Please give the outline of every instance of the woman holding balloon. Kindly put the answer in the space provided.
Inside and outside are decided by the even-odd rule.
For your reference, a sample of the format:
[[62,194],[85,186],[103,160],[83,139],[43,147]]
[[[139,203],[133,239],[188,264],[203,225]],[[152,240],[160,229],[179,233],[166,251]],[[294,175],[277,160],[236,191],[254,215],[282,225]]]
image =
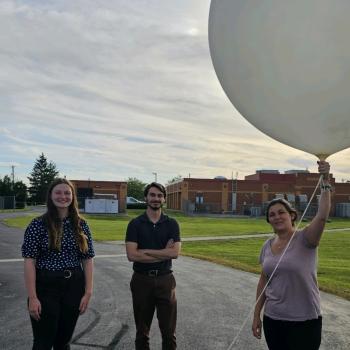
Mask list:
[[[329,6],[329,0],[292,1],[268,0],[259,2],[248,0],[211,0],[209,21],[209,43],[211,56],[216,73],[225,93],[238,111],[252,124],[261,131],[278,141],[314,155],[322,160],[335,153],[350,147],[349,100],[350,80],[346,74],[350,69],[350,45],[343,45],[350,34],[349,14],[350,1],[336,0],[336,6]],[[330,209],[330,186],[328,180],[329,164],[324,161],[319,161],[319,170],[324,177],[318,212],[310,225],[294,234],[295,211],[287,201],[275,200],[268,206],[267,219],[277,235],[265,243],[261,252],[262,273],[257,288],[258,297],[253,324],[253,332],[257,339],[261,337],[262,322],[259,315],[265,304],[263,327],[269,348],[286,350],[319,349],[322,323],[316,274],[317,249]],[[229,348],[238,338],[239,332]]]
[[[252,329],[254,336],[260,339],[261,335],[262,325],[269,350],[318,350],[321,342],[322,319],[320,307],[320,297],[317,282],[317,248],[320,242],[325,225],[330,209],[330,203],[329,164],[324,161],[319,161],[319,171],[323,176],[318,212],[309,225],[295,232],[294,224],[297,218],[297,213],[285,199],[274,199],[269,203],[266,213],[266,219],[271,225],[276,235],[264,243],[262,248],[260,258],[262,270],[257,289],[257,302],[255,308]],[[265,306],[264,310],[263,323],[260,316],[263,306]]]

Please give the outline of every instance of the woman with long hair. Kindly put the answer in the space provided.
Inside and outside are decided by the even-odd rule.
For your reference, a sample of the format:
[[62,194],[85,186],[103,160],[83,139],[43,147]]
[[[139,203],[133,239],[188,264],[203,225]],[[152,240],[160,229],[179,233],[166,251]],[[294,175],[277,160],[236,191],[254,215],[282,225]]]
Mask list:
[[[330,211],[331,201],[329,178],[329,164],[323,160],[319,164],[319,173],[323,175],[323,181],[317,214],[307,226],[295,232],[295,222],[297,218],[297,213],[285,199],[273,199],[267,207],[266,219],[275,232],[275,236],[265,242],[261,250],[260,259],[262,270],[257,289],[257,299],[252,327],[253,335],[261,339],[262,327],[269,350],[318,350],[321,342],[322,320],[320,305],[320,298],[317,280],[317,250]],[[264,305],[263,323],[260,315]]]
[[47,196],[47,209],[45,214],[32,220],[25,232],[22,248],[22,255],[24,259],[24,271],[25,283],[28,295],[28,307],[33,333],[33,350],[69,350],[71,340],[79,315],[86,311],[92,294],[93,284],[93,262],[94,252],[91,235],[88,225],[79,215],[76,195],[74,186],[70,181],[64,178],[57,178],[49,186]]

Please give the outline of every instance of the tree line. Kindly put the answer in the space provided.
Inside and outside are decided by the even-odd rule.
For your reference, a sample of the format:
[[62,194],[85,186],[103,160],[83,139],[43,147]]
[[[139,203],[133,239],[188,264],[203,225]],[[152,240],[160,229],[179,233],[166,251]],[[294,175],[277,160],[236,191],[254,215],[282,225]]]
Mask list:
[[1,179],[0,177],[0,197],[15,197],[16,207],[19,208],[24,208],[26,204],[41,204],[45,203],[47,189],[52,180],[58,176],[59,172],[54,162],[49,162],[43,153],[36,160],[30,175],[28,176],[29,184],[29,188],[23,181],[17,180],[11,180],[10,175],[6,175]]
[[[19,208],[24,208],[26,204],[30,204],[34,205],[39,204],[44,204],[46,201],[46,195],[49,184],[57,177],[59,176],[59,171],[55,163],[51,161],[48,161],[43,152],[37,159],[36,159],[32,170],[28,177],[29,183],[28,187],[23,181],[17,180],[11,180],[10,175],[6,175],[1,179],[0,177],[0,197],[15,197],[16,207]],[[137,198],[135,199],[143,200],[143,193],[146,183],[134,177],[129,177],[127,180],[127,196]],[[169,184],[181,178],[181,176],[179,175],[166,182]]]

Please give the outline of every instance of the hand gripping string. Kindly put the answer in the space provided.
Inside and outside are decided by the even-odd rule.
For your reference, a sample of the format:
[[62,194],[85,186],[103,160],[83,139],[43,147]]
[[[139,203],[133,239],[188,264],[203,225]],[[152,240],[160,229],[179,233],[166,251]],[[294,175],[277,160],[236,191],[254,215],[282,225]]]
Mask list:
[[253,306],[250,310],[247,316],[244,320],[237,334],[227,349],[228,350],[232,350],[234,347],[244,327],[249,319],[255,308],[260,299],[264,293],[268,285],[272,279],[286,252],[290,245],[290,244],[304,217],[314,197],[318,187],[323,183],[323,175],[321,175],[309,201],[296,227],[282,254],[281,255],[273,271],[266,284],[261,293],[256,300],[256,301]]

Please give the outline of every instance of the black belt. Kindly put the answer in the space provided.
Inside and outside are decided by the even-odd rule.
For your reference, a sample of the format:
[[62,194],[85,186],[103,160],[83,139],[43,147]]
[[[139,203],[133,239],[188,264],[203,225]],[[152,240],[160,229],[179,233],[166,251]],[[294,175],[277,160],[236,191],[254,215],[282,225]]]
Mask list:
[[38,276],[47,277],[62,277],[68,279],[72,277],[74,275],[81,274],[83,270],[82,269],[80,266],[78,267],[69,268],[62,270],[54,271],[43,269],[37,269],[36,272]]
[[143,271],[142,270],[138,271],[135,271],[136,273],[152,277],[154,277],[166,275],[172,273],[172,270],[147,270]]

